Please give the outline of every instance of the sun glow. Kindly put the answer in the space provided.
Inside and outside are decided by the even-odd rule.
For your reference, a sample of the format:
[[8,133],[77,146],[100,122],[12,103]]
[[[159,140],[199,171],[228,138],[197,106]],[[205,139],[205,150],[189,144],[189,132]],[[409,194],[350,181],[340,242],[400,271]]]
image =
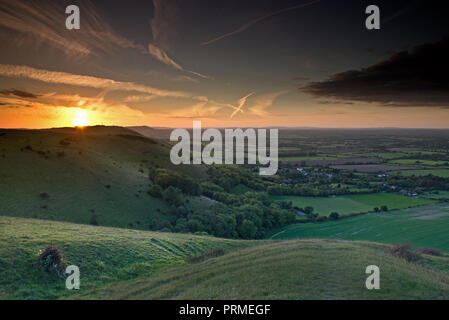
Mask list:
[[89,125],[90,123],[90,122],[87,118],[87,112],[83,110],[77,110],[75,113],[75,117],[72,122],[73,126],[78,127],[84,127]]

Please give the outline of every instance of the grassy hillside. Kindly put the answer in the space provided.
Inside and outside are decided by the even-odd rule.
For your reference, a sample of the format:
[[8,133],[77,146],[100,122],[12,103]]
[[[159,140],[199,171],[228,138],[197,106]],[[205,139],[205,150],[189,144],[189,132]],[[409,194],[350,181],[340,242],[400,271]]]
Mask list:
[[312,224],[299,224],[288,227],[283,231],[274,236],[274,239],[325,238],[353,240],[362,240],[389,243],[400,243],[411,242],[414,246],[425,247],[435,247],[445,252],[449,252],[449,239],[448,235],[449,225],[449,205],[445,203],[435,205],[394,211],[383,213],[376,213],[368,214],[351,218]]
[[[183,265],[159,272],[149,278],[142,278],[118,285],[114,285],[86,294],[82,298],[124,299],[449,299],[449,276],[447,268],[448,257],[426,257],[418,264],[407,263],[403,260],[384,253],[382,245],[370,243],[320,240],[274,242],[233,252],[223,256],[207,260],[200,263]],[[368,291],[365,286],[366,277],[365,270],[367,266],[373,264],[379,266],[381,273],[381,290]]]
[[[0,217],[0,299],[50,299],[68,297],[96,288],[120,281],[129,280],[144,275],[148,276],[163,268],[182,263],[186,256],[193,255],[218,247],[228,250],[243,248],[260,243],[255,241],[238,241],[188,235],[159,233],[115,228],[99,227],[41,220],[7,217]],[[81,292],[68,291],[65,287],[65,281],[56,279],[52,276],[41,271],[36,264],[39,252],[47,245],[54,245],[63,250],[67,265],[74,264],[80,268],[81,282],[82,288]]]
[[83,130],[68,128],[45,130],[0,130],[0,215],[36,218],[83,223],[90,223],[94,214],[98,223],[105,226],[124,227],[132,226],[139,229],[147,229],[153,219],[159,220],[168,212],[168,208],[164,202],[146,194],[149,189],[148,168],[149,163],[163,167],[170,167],[198,177],[205,176],[202,166],[176,167],[172,166],[169,160],[169,149],[165,143],[146,138],[133,131],[118,127],[90,127]]

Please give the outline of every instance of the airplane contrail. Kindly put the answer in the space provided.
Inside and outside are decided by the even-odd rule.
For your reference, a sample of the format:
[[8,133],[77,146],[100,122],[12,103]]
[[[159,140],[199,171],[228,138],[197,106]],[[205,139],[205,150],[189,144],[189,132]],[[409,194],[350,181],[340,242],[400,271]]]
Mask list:
[[236,107],[233,106],[234,108],[235,109],[230,118],[232,119],[236,114],[240,112],[243,113],[243,111],[242,109],[248,98],[254,94],[255,93],[250,93],[250,94],[242,98],[238,101],[238,106]]
[[208,41],[201,43],[202,47],[203,46],[209,45],[215,42],[233,35],[244,31],[253,25],[261,21],[273,16],[289,11],[309,6],[321,1],[322,0],[316,0],[314,1],[282,9],[265,15],[254,19],[241,26],[235,30],[231,32],[225,34]]

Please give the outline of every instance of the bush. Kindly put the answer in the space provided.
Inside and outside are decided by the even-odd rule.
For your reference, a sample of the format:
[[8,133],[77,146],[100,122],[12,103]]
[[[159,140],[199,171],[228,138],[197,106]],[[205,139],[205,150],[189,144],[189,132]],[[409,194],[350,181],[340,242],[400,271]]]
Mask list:
[[188,263],[197,263],[213,258],[221,256],[225,254],[225,250],[222,248],[214,248],[204,253],[192,256],[187,256],[184,260]]
[[97,226],[99,226],[98,218],[96,214],[92,213],[94,214],[91,215],[90,222],[89,221],[90,225]]
[[385,252],[392,255],[403,259],[407,261],[408,262],[413,262],[418,261],[421,257],[416,251],[412,250],[412,249],[409,243],[405,243],[407,244],[398,244],[394,246],[386,248]]
[[149,195],[156,198],[162,198],[162,195],[163,191],[161,187],[162,186],[156,185],[158,184],[153,184],[148,192]]
[[318,216],[316,220],[318,222],[325,222],[327,219],[327,217],[325,216]]
[[435,248],[425,248],[419,251],[421,252],[419,253],[423,254],[435,256],[441,256],[441,254],[440,250],[439,250]]
[[340,214],[336,212],[332,212],[329,216],[329,219],[334,220],[338,220],[340,216]]
[[47,246],[42,250],[41,250],[39,254],[38,263],[42,271],[50,273],[62,278],[64,274],[66,268],[66,264],[63,258],[63,252],[54,246],[50,245],[51,246]]
[[49,193],[43,192],[39,194],[39,197],[42,199],[47,199],[51,196],[48,194]]

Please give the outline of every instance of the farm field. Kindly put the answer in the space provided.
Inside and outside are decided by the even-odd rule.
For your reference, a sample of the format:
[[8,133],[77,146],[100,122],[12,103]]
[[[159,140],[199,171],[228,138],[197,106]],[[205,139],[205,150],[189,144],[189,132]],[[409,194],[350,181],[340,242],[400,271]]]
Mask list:
[[425,198],[432,199],[449,199],[449,191],[438,191],[438,192],[436,195],[435,193],[429,194],[424,195]]
[[273,237],[275,239],[297,239],[320,238],[340,239],[349,240],[363,240],[394,244],[410,242],[414,247],[430,247],[437,248],[445,252],[449,252],[449,239],[447,231],[449,230],[449,203],[442,203],[421,207],[392,211],[384,213],[372,213],[355,217],[333,221],[311,224],[298,224],[287,228],[282,232]]
[[349,195],[345,197],[354,201],[368,205],[372,207],[379,207],[385,205],[390,209],[393,210],[426,205],[436,203],[436,202],[431,200],[411,197],[405,196],[389,193],[379,193],[377,194]]
[[395,159],[397,160],[392,160],[388,162],[392,164],[407,165],[426,166],[444,166],[448,164],[448,162],[446,161],[423,160],[421,160],[423,159]]
[[319,213],[322,215],[328,215],[332,212],[337,212],[344,215],[354,213],[368,212],[372,211],[375,207],[379,208],[384,205],[391,209],[398,209],[435,203],[437,202],[433,200],[407,197],[395,194],[379,193],[379,194],[354,195],[325,197],[312,197],[290,196],[272,196],[271,199],[277,201],[292,201],[293,205],[302,208],[309,206],[314,207],[314,212]]
[[390,173],[392,174],[396,174],[408,177],[415,175],[416,176],[423,176],[432,175],[440,177],[447,178],[449,177],[449,169],[426,169],[424,170],[414,170],[394,171]]

